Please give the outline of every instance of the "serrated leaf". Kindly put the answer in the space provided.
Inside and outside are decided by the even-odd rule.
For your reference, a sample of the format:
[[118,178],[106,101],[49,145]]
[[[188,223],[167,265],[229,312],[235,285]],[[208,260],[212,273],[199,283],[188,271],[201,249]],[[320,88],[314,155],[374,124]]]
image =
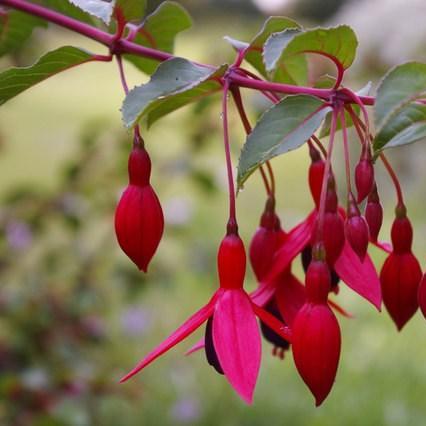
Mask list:
[[73,4],[91,15],[101,19],[107,26],[110,22],[114,7],[114,1],[98,0],[68,0]]
[[134,126],[141,118],[148,116],[148,121],[150,125],[157,119],[166,114],[182,106],[198,99],[220,89],[221,85],[218,79],[225,74],[227,66],[213,69],[194,64],[187,60],[182,58],[172,58],[160,64],[148,83],[141,86],[136,87],[129,92],[124,101],[122,108],[123,123],[128,127]]
[[93,55],[81,49],[70,46],[64,46],[48,53],[41,57],[34,65],[23,68],[12,68],[0,73],[0,105],[27,89],[44,80],[60,72],[93,59]]
[[409,103],[426,95],[426,63],[411,62],[400,65],[391,70],[383,79],[379,86],[375,103],[375,124],[378,131],[403,107]]
[[303,53],[315,53],[324,55],[339,63],[346,70],[352,63],[355,57],[356,49],[358,43],[354,32],[350,27],[343,25],[333,28],[319,28],[311,30],[303,31],[295,29],[288,29],[271,35],[266,42],[263,51],[263,58],[266,70],[272,73],[276,73],[276,70],[287,66],[289,60]]
[[238,40],[233,38],[229,36],[223,36],[224,40],[228,42],[237,52],[243,50],[247,49],[249,47],[249,43]]
[[[174,41],[177,34],[191,27],[192,23],[190,16],[182,6],[174,2],[166,1],[161,4],[152,14],[148,15],[133,41],[134,43],[167,52],[173,53],[174,47]],[[131,55],[125,55],[126,59],[131,62],[140,70],[148,74],[152,74],[158,66],[158,61],[152,59]]]
[[145,13],[146,5],[146,0],[116,0],[114,8],[115,11],[120,10],[123,17],[126,22],[139,21],[142,19]]
[[29,39],[35,27],[46,27],[47,23],[40,19],[32,16],[28,14],[17,11],[10,10],[4,15],[0,15],[0,57],[6,54],[17,50]]
[[297,148],[307,141],[312,134],[317,130],[326,115],[332,109],[329,107],[324,107],[324,103],[315,97],[304,95],[297,96],[289,96],[285,98],[265,112],[257,123],[253,130],[248,136],[240,156],[238,168],[238,184],[240,188],[245,181],[255,169],[266,161],[276,156]]
[[90,15],[78,7],[74,5],[67,0],[44,0],[40,3],[51,9],[55,10],[63,14],[78,20],[93,25],[95,19]]
[[291,28],[301,28],[299,24],[295,21],[286,17],[277,16],[268,18],[259,32],[248,45],[245,60],[249,63],[262,75],[274,81],[289,84],[305,85],[307,82],[308,69],[307,68],[306,58],[302,55],[296,56],[288,61],[288,66],[286,69],[282,68],[276,72],[273,76],[269,76],[266,70],[263,62],[262,53],[264,44],[271,34]]
[[374,150],[376,155],[381,149],[395,147],[415,142],[426,137],[426,105],[418,103],[411,103],[404,107],[397,113],[393,115],[391,120],[387,121],[384,127],[377,133],[373,143]]

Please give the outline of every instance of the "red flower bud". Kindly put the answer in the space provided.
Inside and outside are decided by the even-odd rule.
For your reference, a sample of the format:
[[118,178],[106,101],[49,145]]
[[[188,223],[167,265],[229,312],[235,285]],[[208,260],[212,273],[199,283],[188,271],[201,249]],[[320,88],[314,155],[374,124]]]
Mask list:
[[164,227],[164,220],[161,205],[153,189],[149,183],[151,164],[148,154],[142,146],[135,145],[130,155],[128,166],[130,183],[123,193],[117,206],[115,214],[115,228],[117,239],[121,248],[138,267],[145,272],[158,246],[162,236]]
[[262,215],[259,228],[256,231],[251,241],[249,251],[250,261],[254,272],[258,281],[261,281],[269,270],[274,255],[281,241],[279,220],[275,213],[273,203],[269,198],[266,204],[264,213]]
[[367,223],[363,217],[361,216],[352,194],[349,194],[349,203],[346,222],[345,223],[345,232],[346,238],[354,251],[358,256],[362,263],[366,255],[368,246],[369,238],[369,232]]
[[422,312],[425,318],[426,318],[426,272],[423,276],[423,277],[419,286],[418,295],[418,302]]
[[317,407],[321,404],[329,393],[334,382],[339,362],[341,342],[340,329],[336,318],[330,309],[327,304],[318,304],[307,302],[299,311],[293,324],[293,341],[292,341],[294,361],[300,375],[315,397]]
[[411,224],[409,219],[404,214],[400,217],[396,217],[393,223],[391,231],[391,238],[393,246],[393,251],[396,253],[407,253],[411,251],[411,249],[413,238],[413,232]]
[[369,229],[370,235],[370,239],[374,242],[376,242],[382,225],[383,219],[383,211],[378,194],[376,185],[374,184],[373,190],[371,192],[368,198],[368,201],[365,210],[365,216]]
[[406,253],[391,253],[386,260],[382,268],[380,276],[382,291],[383,301],[389,313],[400,331],[403,327],[414,314],[418,307],[418,290],[420,281],[422,277],[422,272],[418,260],[410,251]]
[[370,153],[369,148],[365,148],[362,153],[361,158],[355,169],[355,182],[358,196],[356,201],[359,203],[365,199],[369,194],[372,190],[374,186],[374,170]]
[[309,185],[312,197],[315,203],[317,209],[319,208],[322,185],[325,167],[325,163],[322,159],[319,152],[315,147],[311,145],[310,150],[311,164],[309,168]]
[[244,280],[246,267],[246,257],[244,245],[241,239],[236,233],[232,233],[225,236],[220,245],[218,252],[217,260],[220,286],[221,288],[232,289],[237,288],[242,288]]

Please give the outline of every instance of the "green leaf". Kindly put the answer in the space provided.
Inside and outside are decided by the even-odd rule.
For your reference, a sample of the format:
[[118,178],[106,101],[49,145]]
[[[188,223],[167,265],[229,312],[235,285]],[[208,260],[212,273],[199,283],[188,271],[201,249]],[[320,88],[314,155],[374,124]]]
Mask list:
[[307,83],[307,67],[306,58],[302,55],[296,56],[288,60],[288,67],[279,69],[273,76],[269,76],[264,65],[262,55],[263,45],[271,34],[291,28],[294,29],[301,29],[300,25],[295,21],[285,17],[270,17],[264,24],[261,30],[253,39],[249,44],[228,38],[227,39],[237,51],[245,45],[247,49],[245,60],[251,64],[259,73],[268,78],[270,77],[274,81],[283,83],[303,85]]
[[91,15],[101,19],[104,23],[108,25],[111,19],[114,7],[114,1],[98,0],[69,0],[72,4],[78,7]]
[[395,147],[415,142],[426,137],[426,105],[418,103],[411,103],[403,108],[397,113],[393,114],[392,119],[387,122],[377,133],[373,143],[374,150],[376,155],[383,149],[386,148]]
[[249,43],[238,40],[233,38],[229,36],[223,36],[224,40],[228,42],[237,52],[247,49],[249,47]]
[[380,130],[393,116],[398,113],[400,109],[409,103],[426,95],[426,63],[410,62],[398,66],[392,69],[383,79],[378,88],[375,106],[375,121],[376,129]]
[[67,0],[44,0],[40,2],[47,7],[51,9],[55,10],[61,13],[78,20],[93,25],[95,19],[87,13],[71,3]]
[[223,76],[227,68],[225,65],[214,69],[200,66],[192,63],[185,59],[179,58],[173,58],[160,64],[148,83],[141,86],[136,87],[127,94],[122,107],[122,113],[124,124],[128,127],[134,126],[140,119],[147,116],[149,125],[161,117],[176,109],[193,101],[197,100],[214,92],[220,90],[221,86],[219,78]]
[[[147,16],[136,36],[133,41],[140,45],[161,50],[166,52],[173,53],[174,47],[174,41],[177,34],[191,27],[192,23],[190,16],[182,6],[174,2],[166,1],[161,4],[153,13]],[[131,62],[140,70],[148,74],[152,74],[158,66],[158,61],[151,59],[130,55],[125,55],[126,59]]]
[[17,50],[28,40],[31,35],[34,28],[37,27],[46,27],[47,23],[40,19],[32,16],[28,14],[17,11],[10,10],[4,15],[0,15],[0,57],[6,54]]
[[34,65],[23,68],[12,68],[0,73],[0,105],[22,92],[40,82],[60,72],[93,59],[93,55],[81,49],[70,46],[64,46],[48,53],[41,57]]
[[426,97],[426,63],[410,62],[396,67],[387,74],[379,85],[375,105],[375,115],[376,135],[373,144],[376,155],[381,150],[385,148],[398,146],[414,142],[423,138],[425,126],[425,104],[415,103],[418,99]]
[[350,27],[344,25],[333,28],[319,28],[311,30],[303,31],[295,29],[288,29],[271,35],[265,43],[263,51],[263,58],[266,70],[274,74],[281,68],[285,69],[295,56],[305,53],[315,53],[327,56],[338,63],[345,69],[351,65],[355,57],[356,49],[358,43],[354,32]]
[[238,168],[238,186],[240,188],[254,170],[266,161],[276,156],[297,148],[307,141],[318,128],[326,115],[332,109],[329,107],[323,107],[324,103],[317,98],[305,95],[299,95],[295,96],[289,96],[285,98],[265,112],[258,122],[253,130],[248,136],[240,156]]
[[146,5],[146,0],[117,0],[114,9],[115,11],[120,10],[126,22],[136,21],[140,21],[143,17],[145,13]]

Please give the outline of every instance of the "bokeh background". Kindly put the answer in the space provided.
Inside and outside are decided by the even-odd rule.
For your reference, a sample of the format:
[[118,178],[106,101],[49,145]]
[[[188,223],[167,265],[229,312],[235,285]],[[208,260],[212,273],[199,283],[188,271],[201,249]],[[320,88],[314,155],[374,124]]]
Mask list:
[[[343,335],[343,351],[335,388],[321,408],[314,408],[313,399],[297,373],[290,353],[283,362],[271,356],[271,347],[264,342],[263,362],[253,406],[245,407],[223,378],[210,368],[201,352],[185,358],[184,353],[202,332],[185,341],[127,384],[119,385],[117,380],[144,355],[205,302],[217,286],[215,263],[216,248],[224,233],[227,197],[218,98],[186,107],[163,120],[144,133],[154,163],[152,181],[161,199],[166,217],[165,235],[147,276],[139,272],[118,248],[113,229],[113,209],[127,180],[126,165],[131,139],[121,125],[119,108],[123,98],[115,63],[94,63],[75,68],[29,90],[0,109],[0,425],[21,426],[246,425],[349,425],[424,425],[426,416],[426,324],[419,312],[399,335],[385,311],[379,315],[369,304],[341,285],[339,302],[356,316],[354,320],[340,319]],[[221,37],[227,35],[248,41],[260,28],[267,14],[292,16],[309,27],[346,23],[353,26],[360,38],[359,56],[345,83],[357,90],[370,80],[374,89],[387,68],[407,60],[426,60],[425,0],[326,0],[180,1],[194,16],[194,27],[178,37],[177,54],[191,59],[218,64],[231,60],[232,50]],[[426,249],[426,153],[424,141],[388,153],[401,178],[415,231],[414,247],[424,268]],[[286,229],[301,221],[312,207],[307,185],[308,154],[305,147],[273,161],[278,176],[278,210]],[[47,31],[35,31],[29,44],[12,58],[0,62],[1,70],[11,64],[31,64],[40,53],[65,44],[81,46],[103,54],[103,48],[68,31],[52,27]],[[259,177],[254,176],[238,198],[241,234],[248,245],[263,207],[264,194]],[[387,240],[395,199],[391,183],[379,163],[377,173],[386,216],[382,237]],[[230,117],[234,159],[245,136],[233,110]],[[252,121],[267,103],[248,91],[244,96]],[[127,63],[126,69],[131,87],[148,79]],[[329,71],[324,63],[317,62],[313,76]],[[247,289],[255,288],[252,272],[248,272]],[[371,250],[379,266],[384,255]],[[296,260],[294,269],[300,276],[301,268]]]

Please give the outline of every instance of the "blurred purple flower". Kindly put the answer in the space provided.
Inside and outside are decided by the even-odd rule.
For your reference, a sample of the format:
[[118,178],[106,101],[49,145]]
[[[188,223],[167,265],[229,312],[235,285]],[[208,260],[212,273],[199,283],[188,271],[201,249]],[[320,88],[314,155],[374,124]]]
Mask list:
[[147,311],[141,307],[133,306],[129,306],[121,315],[121,325],[124,333],[131,337],[138,337],[146,331],[149,326],[150,322],[150,317]]
[[26,249],[32,242],[32,233],[28,225],[23,222],[17,221],[12,221],[7,223],[5,231],[7,241],[9,245],[12,249],[21,251]]
[[171,415],[174,420],[178,422],[184,423],[188,423],[196,421],[200,418],[200,409],[198,400],[191,398],[185,398],[177,401],[174,405],[171,410]]

